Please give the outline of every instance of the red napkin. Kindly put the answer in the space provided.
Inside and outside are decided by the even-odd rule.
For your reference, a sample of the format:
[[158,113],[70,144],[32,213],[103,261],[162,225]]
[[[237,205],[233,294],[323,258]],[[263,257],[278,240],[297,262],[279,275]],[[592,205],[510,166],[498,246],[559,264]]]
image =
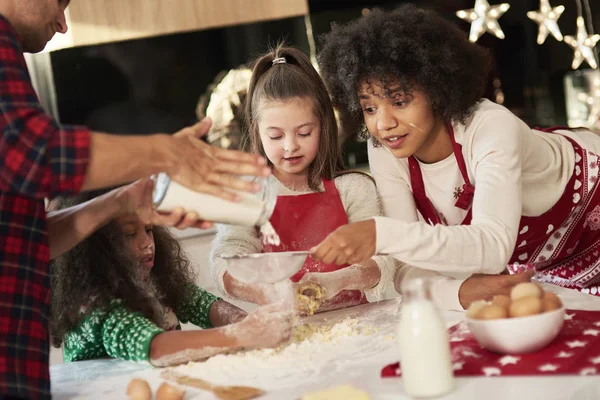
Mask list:
[[[453,366],[455,376],[481,376],[548,375],[564,374],[573,375],[600,375],[600,311],[567,310],[564,324],[557,338],[549,345],[536,353],[517,355],[509,355],[493,353],[481,347],[472,335],[464,321],[452,326],[449,330]],[[382,377],[396,377],[401,376],[399,362],[386,366],[382,371]]]

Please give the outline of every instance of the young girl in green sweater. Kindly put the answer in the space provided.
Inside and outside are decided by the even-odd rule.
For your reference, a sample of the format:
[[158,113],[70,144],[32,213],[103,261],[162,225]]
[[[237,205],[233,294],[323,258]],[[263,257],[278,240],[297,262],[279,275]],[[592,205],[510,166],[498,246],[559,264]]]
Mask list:
[[[53,297],[51,317],[51,333],[53,345],[59,348],[62,343],[65,362],[104,357],[111,357],[137,361],[148,361],[157,367],[203,359],[219,353],[245,348],[276,347],[290,337],[292,313],[282,312],[282,307],[277,305],[260,308],[249,316],[242,310],[216,297],[195,285],[193,271],[177,240],[164,228],[144,224],[133,213],[118,216],[73,249],[53,262]],[[60,199],[53,202],[53,208],[62,208],[82,203],[98,197],[104,193],[85,193],[76,198]],[[181,331],[180,322],[198,325],[202,330]]]

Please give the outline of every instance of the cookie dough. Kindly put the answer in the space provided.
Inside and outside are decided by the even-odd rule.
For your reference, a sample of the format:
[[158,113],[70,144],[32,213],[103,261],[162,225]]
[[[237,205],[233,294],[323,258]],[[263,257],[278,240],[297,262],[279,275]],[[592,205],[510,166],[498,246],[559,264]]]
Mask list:
[[298,303],[299,310],[301,314],[306,315],[313,315],[319,308],[324,298],[324,294],[325,289],[321,286],[315,283],[309,283],[304,284],[299,287],[297,295]]

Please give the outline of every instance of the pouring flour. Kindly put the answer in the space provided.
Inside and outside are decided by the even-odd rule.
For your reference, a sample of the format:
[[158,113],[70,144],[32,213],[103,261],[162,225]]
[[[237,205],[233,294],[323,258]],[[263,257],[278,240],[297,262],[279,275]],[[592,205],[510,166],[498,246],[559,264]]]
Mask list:
[[167,174],[161,173],[152,177],[155,183],[153,194],[153,206],[159,211],[170,211],[179,207],[196,212],[201,219],[218,223],[246,226],[259,226],[264,244],[280,245],[279,237],[269,221],[277,201],[277,180],[272,176],[265,178],[253,178],[261,186],[261,190],[255,194],[243,192],[235,192],[240,195],[241,201],[229,201],[212,195],[196,192],[171,180]]

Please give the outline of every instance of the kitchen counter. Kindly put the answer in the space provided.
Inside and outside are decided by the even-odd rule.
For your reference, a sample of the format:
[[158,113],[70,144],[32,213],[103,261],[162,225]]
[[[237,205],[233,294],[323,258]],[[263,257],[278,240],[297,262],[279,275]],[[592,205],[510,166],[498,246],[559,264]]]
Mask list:
[[[267,362],[254,363],[247,362],[247,358],[235,355],[223,356],[218,360],[209,360],[206,365],[207,375],[201,377],[218,384],[235,384],[259,386],[268,392],[262,399],[298,399],[305,393],[339,384],[349,384],[367,391],[373,399],[408,399],[398,378],[380,378],[381,367],[398,359],[397,345],[393,338],[397,324],[395,316],[401,300],[396,299],[320,314],[305,321],[316,325],[351,318],[359,319],[359,325],[374,330],[374,334],[340,338],[338,343],[327,343],[313,350],[307,347],[296,359],[279,359],[275,357]],[[108,359],[52,366],[51,370],[53,399],[123,399],[128,382],[135,376],[148,380],[154,391],[161,384],[160,371],[144,364]],[[457,389],[442,399],[514,399],[533,400],[542,398],[547,400],[570,399],[584,400],[600,398],[600,379],[596,376],[553,376],[549,377],[479,377],[457,378]],[[600,310],[600,298],[544,284],[546,290],[550,289],[560,295],[568,309]],[[443,315],[448,327],[464,319],[464,313],[446,311]],[[185,399],[214,399],[211,394],[190,388]],[[190,367],[177,367],[180,372]]]

